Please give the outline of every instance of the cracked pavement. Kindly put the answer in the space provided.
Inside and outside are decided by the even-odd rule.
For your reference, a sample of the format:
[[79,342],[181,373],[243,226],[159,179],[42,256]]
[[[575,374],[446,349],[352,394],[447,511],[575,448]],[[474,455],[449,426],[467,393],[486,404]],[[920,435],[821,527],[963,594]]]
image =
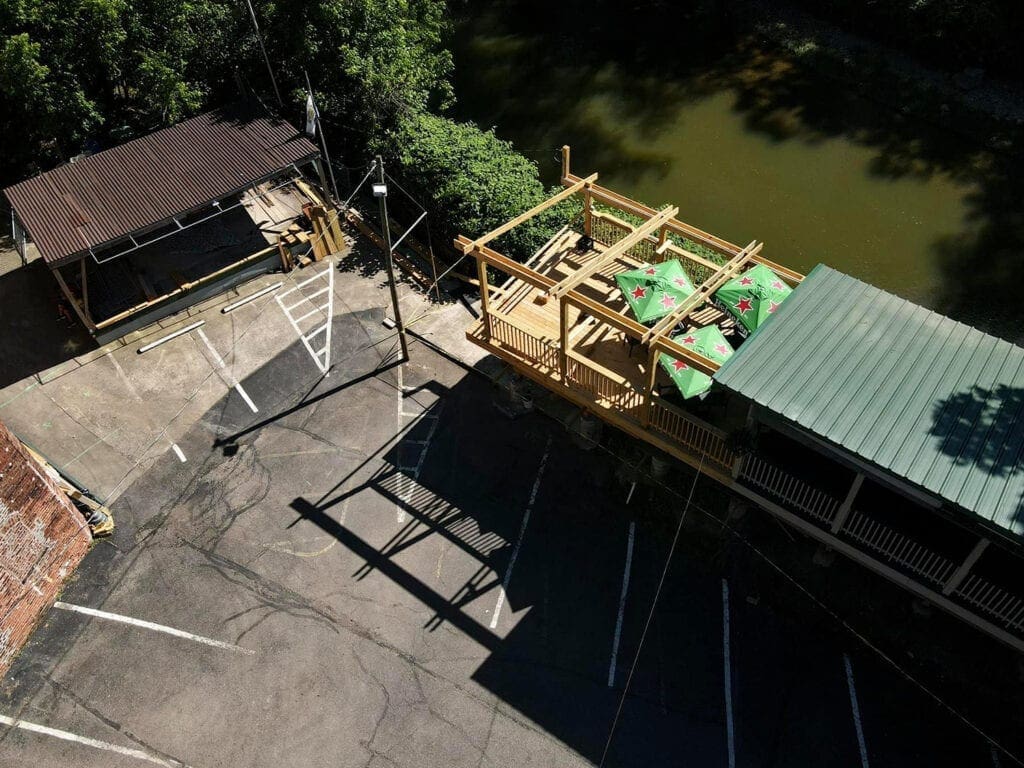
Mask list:
[[[185,337],[151,359],[125,349],[42,385],[11,384],[0,414],[45,435],[43,398],[75,396],[76,406],[59,411],[80,430],[51,444],[66,460],[86,455],[89,475],[115,499],[116,534],[95,546],[60,600],[173,627],[253,652],[237,653],[128,625],[52,609],[3,682],[0,709],[6,715],[147,753],[155,764],[234,768],[345,766],[572,766],[598,763],[659,579],[673,530],[643,509],[672,508],[679,500],[641,485],[630,507],[613,458],[580,449],[557,423],[535,413],[512,421],[493,408],[494,387],[418,342],[399,376],[393,340],[380,324],[384,287],[341,272],[333,330],[335,370],[322,379],[275,307],[209,323],[205,330],[261,411],[255,415],[217,376],[197,345]],[[687,528],[636,670],[606,765],[728,765],[723,680],[721,580],[733,583],[732,648],[737,764],[745,766],[861,766],[841,658],[850,641],[830,627],[785,612],[791,593],[761,594],[751,557],[730,546],[719,527]],[[876,660],[853,652],[872,765],[990,765],[988,746]],[[135,766],[140,759],[16,729],[0,730],[0,766]],[[550,457],[496,629],[488,628],[548,438]],[[606,684],[621,589],[626,532],[632,519],[638,524],[615,686]],[[81,447],[135,430],[135,437],[108,454]],[[436,432],[421,419],[400,417],[402,410],[438,417]],[[415,478],[400,470],[423,457],[423,439],[431,442]],[[180,463],[168,447],[171,438],[189,459]],[[700,499],[710,506],[726,502],[707,492]]]

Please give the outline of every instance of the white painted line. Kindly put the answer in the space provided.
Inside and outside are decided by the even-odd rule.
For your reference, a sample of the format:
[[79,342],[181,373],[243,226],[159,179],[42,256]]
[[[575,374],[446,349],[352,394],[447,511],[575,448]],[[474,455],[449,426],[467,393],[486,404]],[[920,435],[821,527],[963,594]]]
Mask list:
[[182,463],[186,463],[187,459],[181,448],[175,443],[171,444],[172,449],[180,461]]
[[844,654],[843,657],[849,692],[853,717],[859,750],[862,768],[869,768],[869,761],[859,708],[851,662],[848,654]]
[[257,407],[248,394],[243,388],[241,384],[236,381],[234,387],[253,413],[258,413],[258,409]]
[[999,756],[999,753],[995,747],[990,747],[990,751],[993,767],[994,768],[1001,768],[1001,760]]
[[53,604],[55,608],[76,612],[93,617],[130,625],[190,640],[199,643],[222,649],[243,653],[249,655],[254,655],[255,651],[229,643],[209,638],[159,624],[122,615],[57,601]]
[[[402,497],[405,504],[410,503],[413,489],[413,481],[418,481],[424,463],[439,422],[435,412],[435,417],[426,437],[423,441],[409,441],[422,445],[417,463],[413,469],[411,478],[406,478],[406,490]],[[397,519],[399,523],[403,523],[406,518],[405,506],[400,505],[398,510]],[[439,403],[438,408],[442,407]]]
[[728,582],[723,578],[722,584],[723,618],[724,684],[728,763],[729,768],[735,768],[736,762],[734,725],[732,699],[732,683],[730,637],[730,615]]
[[0,723],[15,728],[81,744],[90,747],[115,753],[169,768],[184,768],[185,764],[175,760],[165,759],[142,750],[125,747],[78,735],[65,731],[5,716],[0,714]]
[[614,636],[608,678],[608,688],[614,687],[617,660],[617,655],[619,647],[624,616],[624,612],[629,584],[635,536],[635,522],[631,520],[628,533],[627,550],[619,606]]
[[129,393],[136,402],[143,402],[141,397],[125,373],[123,369],[111,352],[107,351],[105,355],[112,363],[120,379],[121,379]]
[[258,409],[242,386],[228,370],[224,361],[217,352],[203,331],[200,329],[198,334],[210,351],[219,367],[224,370],[229,384],[236,390],[246,403],[253,413],[258,413]]
[[221,309],[222,314],[230,313],[236,309],[249,303],[260,297],[277,290],[283,285],[283,282],[278,282],[246,297],[226,306]]
[[191,324],[140,348],[137,351],[138,355],[144,353],[154,348],[200,327],[206,323],[203,319],[198,322]]
[[494,612],[490,624],[490,629],[496,629],[501,611],[506,599],[506,595],[516,561],[524,538],[532,508],[536,499],[549,455],[552,440],[549,436],[545,448],[522,521],[518,537],[513,549],[507,569],[502,583]]

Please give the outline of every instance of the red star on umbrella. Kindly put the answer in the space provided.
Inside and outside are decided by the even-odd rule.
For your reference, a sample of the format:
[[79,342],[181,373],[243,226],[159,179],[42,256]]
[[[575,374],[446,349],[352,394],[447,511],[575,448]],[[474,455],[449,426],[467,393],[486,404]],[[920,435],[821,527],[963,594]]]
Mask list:
[[714,349],[721,355],[726,355],[728,352],[728,348],[723,344],[720,343],[715,345]]
[[679,360],[672,360],[672,366],[676,372],[688,369],[688,365],[684,362]]
[[735,307],[741,314],[745,314],[747,312],[752,310],[753,306],[751,298],[745,297],[738,301]]
[[696,338],[691,335],[687,335],[681,342],[685,344],[692,345],[696,343]]
[[744,276],[740,281],[739,285],[745,286],[753,285],[754,281],[747,276]]
[[631,292],[632,297],[636,300],[642,299],[646,297],[647,293],[646,289],[642,286],[637,285]]
[[770,301],[770,305],[768,311],[769,314],[773,314],[781,304],[780,302]]
[[784,288],[784,284],[779,280],[775,280],[771,283],[771,287],[777,290],[781,290]]
[[677,285],[684,288],[687,287],[687,282],[685,278],[681,277],[677,277],[672,281]]
[[659,302],[664,308],[668,309],[674,306],[676,301],[675,297],[669,294],[665,293],[662,297]]
[[650,275],[654,275],[658,272],[657,271],[655,267],[652,266],[645,269],[645,274]]

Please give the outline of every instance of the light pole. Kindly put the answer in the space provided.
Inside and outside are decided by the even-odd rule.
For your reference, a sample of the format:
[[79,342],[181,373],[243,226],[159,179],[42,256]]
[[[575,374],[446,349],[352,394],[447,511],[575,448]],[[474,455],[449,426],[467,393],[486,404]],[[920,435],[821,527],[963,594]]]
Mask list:
[[379,199],[380,213],[385,244],[386,248],[385,258],[396,326],[398,330],[403,362],[409,360],[409,356],[405,329],[401,317],[399,302],[393,264],[393,255],[386,201],[387,195],[387,189],[382,158],[379,154],[375,160],[379,174],[379,182],[373,185],[373,195]]

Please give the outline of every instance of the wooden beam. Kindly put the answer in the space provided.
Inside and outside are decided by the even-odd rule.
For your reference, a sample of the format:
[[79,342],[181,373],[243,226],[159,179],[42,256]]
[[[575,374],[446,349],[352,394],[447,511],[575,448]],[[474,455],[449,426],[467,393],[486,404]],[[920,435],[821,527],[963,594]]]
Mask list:
[[89,318],[90,322],[93,322],[89,307],[88,288],[87,279],[86,260],[84,258],[80,260],[80,278],[82,289],[82,305],[84,314]]
[[[508,274],[543,290],[547,289],[556,283],[553,279],[531,269],[485,246],[467,254],[478,260],[482,260]],[[454,242],[457,250],[466,252],[466,248],[472,241],[461,235]]]
[[537,215],[571,196],[592,183],[599,177],[596,173],[584,179],[582,179],[525,212],[508,221],[485,235],[472,241],[463,252],[475,250],[497,238]]
[[479,259],[477,261],[478,277],[480,284],[481,308],[484,320],[484,328],[489,340],[492,335],[492,326],[489,313],[489,289],[487,274],[487,266],[485,260]]
[[678,207],[669,207],[655,215],[637,227],[630,233],[598,255],[586,265],[561,281],[547,292],[550,297],[559,298],[582,283],[598,270],[643,240],[652,232],[656,230],[668,220],[672,219],[678,212]]
[[656,345],[652,345],[649,350],[648,361],[647,384],[641,422],[645,428],[649,426],[650,422],[650,416],[657,370],[658,357],[660,353]]
[[569,145],[563,145],[561,149],[561,173],[562,183],[565,184],[567,179],[570,175],[570,169],[571,151]]
[[719,363],[684,347],[670,339],[664,338],[657,338],[652,342],[651,347],[659,352],[664,352],[677,359],[685,361],[698,371],[710,376],[714,374],[720,367]]
[[725,265],[719,268],[717,272],[702,283],[693,294],[671,313],[663,318],[654,326],[646,332],[643,338],[645,342],[662,335],[676,325],[698,306],[706,301],[709,295],[730,279],[763,247],[763,243],[752,241]]
[[97,325],[90,321],[75,298],[60,272],[60,267],[55,267],[51,270],[62,292],[83,324],[91,331],[97,330]]
[[569,350],[568,315],[568,302],[567,298],[563,298],[560,302],[560,348],[559,361],[560,375],[564,381],[567,374],[567,362]]

